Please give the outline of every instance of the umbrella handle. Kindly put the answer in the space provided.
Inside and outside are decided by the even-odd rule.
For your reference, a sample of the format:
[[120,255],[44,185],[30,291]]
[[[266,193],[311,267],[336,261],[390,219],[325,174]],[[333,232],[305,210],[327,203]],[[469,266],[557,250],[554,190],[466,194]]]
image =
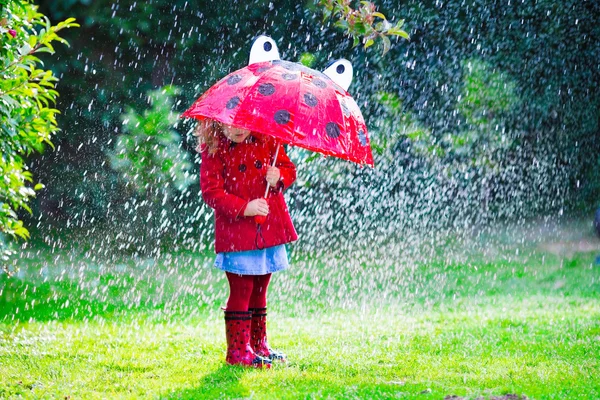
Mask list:
[[[265,222],[267,216],[257,215],[254,218],[256,223],[260,225],[261,224]],[[273,161],[272,166],[274,167],[276,163],[280,146],[279,145],[279,141],[277,141],[276,144],[276,152]],[[264,198],[265,200],[268,198],[269,190],[269,186],[270,186],[269,182],[267,182]]]

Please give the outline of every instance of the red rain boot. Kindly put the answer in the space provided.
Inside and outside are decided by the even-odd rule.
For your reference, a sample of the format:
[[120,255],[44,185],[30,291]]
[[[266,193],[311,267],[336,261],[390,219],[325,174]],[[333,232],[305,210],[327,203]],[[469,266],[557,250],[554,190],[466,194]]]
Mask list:
[[271,364],[271,360],[257,355],[250,346],[250,332],[252,316],[252,312],[237,311],[225,312],[225,320],[227,344],[227,350],[226,363],[233,365],[239,365],[260,368],[270,368]]
[[252,312],[251,331],[251,345],[257,355],[264,357],[272,361],[286,362],[286,355],[279,351],[271,349],[268,344],[267,339],[266,325],[267,307],[262,308],[250,308],[249,311]]

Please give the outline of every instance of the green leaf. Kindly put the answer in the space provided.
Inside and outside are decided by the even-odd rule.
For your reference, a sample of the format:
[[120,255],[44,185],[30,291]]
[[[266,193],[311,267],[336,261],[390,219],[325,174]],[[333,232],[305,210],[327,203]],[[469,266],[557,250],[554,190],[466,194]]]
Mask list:
[[410,37],[408,33],[404,31],[400,30],[398,31],[388,31],[388,35],[389,34],[402,37],[408,40],[410,40]]
[[381,37],[383,44],[383,51],[382,55],[384,55],[390,50],[391,44],[390,40],[386,35],[382,36]]
[[367,33],[367,27],[364,23],[360,22],[356,22],[354,26],[354,32],[356,32],[358,34],[363,35]]
[[315,55],[311,53],[306,52],[301,55],[299,62],[303,65],[308,66],[306,67],[312,68],[316,60],[316,56]]
[[0,231],[15,237],[29,238],[29,233],[14,211],[22,209],[32,213],[28,201],[45,186],[39,182],[32,187],[26,185],[33,180],[33,172],[28,170],[24,158],[35,152],[43,152],[46,146],[54,147],[50,138],[59,131],[56,119],[57,110],[49,107],[49,103],[54,102],[58,94],[54,88],[58,80],[51,71],[38,68],[43,65],[40,59],[32,54],[37,51],[53,53],[52,41],[67,43],[55,33],[61,27],[77,26],[72,18],[53,26],[47,17],[36,11],[38,7],[27,1],[15,1],[7,3],[9,24],[20,32],[18,38],[8,43],[2,42],[2,58],[0,62],[0,69],[3,75],[0,81],[0,146],[2,153],[0,160],[0,200]]
[[349,29],[349,25],[347,21],[343,20],[339,20],[334,23],[335,28],[336,27],[341,28],[347,30]]

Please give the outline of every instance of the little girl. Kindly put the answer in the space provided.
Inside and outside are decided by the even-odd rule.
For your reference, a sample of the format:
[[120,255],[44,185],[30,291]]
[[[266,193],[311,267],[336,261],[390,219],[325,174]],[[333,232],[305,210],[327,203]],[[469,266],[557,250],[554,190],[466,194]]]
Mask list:
[[[284,244],[297,240],[297,235],[289,214],[282,192],[296,180],[296,170],[282,146],[273,138],[211,120],[202,120],[195,131],[199,141],[198,151],[201,155],[201,190],[204,201],[214,209],[215,223],[215,266],[225,272],[229,283],[230,292],[225,311],[227,350],[226,363],[269,368],[273,360],[285,362],[285,355],[270,348],[267,342],[266,326],[267,290],[272,273],[288,268],[287,254]],[[267,217],[262,224],[255,223],[255,216]],[[271,166],[277,147],[279,147],[276,164]],[[266,183],[270,186],[268,198],[264,199]]]

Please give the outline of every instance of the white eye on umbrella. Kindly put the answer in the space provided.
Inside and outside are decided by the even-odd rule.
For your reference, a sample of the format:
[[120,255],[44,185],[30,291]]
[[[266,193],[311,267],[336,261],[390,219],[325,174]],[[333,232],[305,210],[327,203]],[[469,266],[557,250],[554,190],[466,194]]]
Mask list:
[[326,75],[330,78],[337,84],[347,91],[352,81],[353,75],[353,69],[352,65],[349,60],[344,59],[340,59],[330,64],[323,72]]
[[264,35],[260,35],[254,42],[250,50],[249,65],[260,62],[279,60],[280,58],[279,52],[275,41],[271,38]]

